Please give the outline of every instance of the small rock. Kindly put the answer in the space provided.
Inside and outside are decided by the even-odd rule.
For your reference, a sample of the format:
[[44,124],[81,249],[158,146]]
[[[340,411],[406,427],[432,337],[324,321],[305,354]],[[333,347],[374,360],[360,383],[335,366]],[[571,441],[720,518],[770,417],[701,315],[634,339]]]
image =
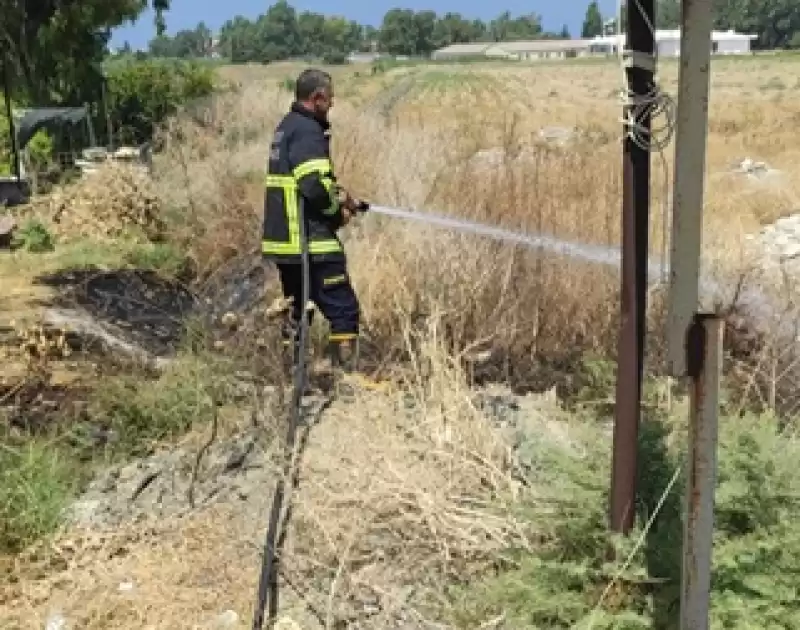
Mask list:
[[11,246],[14,231],[17,227],[16,221],[12,217],[6,216],[0,216],[0,248],[8,248]]
[[67,622],[63,615],[59,613],[55,613],[46,620],[45,630],[68,630]]
[[232,312],[228,311],[222,316],[221,321],[222,325],[230,329],[234,329],[238,324],[238,318],[236,314]]
[[224,630],[229,628],[233,628],[238,624],[239,618],[238,614],[234,611],[229,609],[223,612],[214,619],[210,626],[216,630]]
[[565,146],[577,137],[577,130],[573,128],[557,127],[544,127],[539,132],[539,137],[544,140],[554,143],[561,146]]
[[129,592],[133,591],[134,587],[134,583],[131,581],[124,581],[119,584],[118,589],[121,592]]
[[791,259],[796,258],[800,256],[800,242],[796,242],[787,245],[783,250],[782,254],[783,258],[787,259]]

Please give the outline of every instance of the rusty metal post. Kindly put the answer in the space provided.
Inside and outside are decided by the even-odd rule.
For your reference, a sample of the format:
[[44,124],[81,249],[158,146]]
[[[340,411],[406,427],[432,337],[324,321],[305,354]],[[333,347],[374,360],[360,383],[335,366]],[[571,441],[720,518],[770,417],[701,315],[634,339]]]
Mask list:
[[[611,489],[610,524],[612,530],[627,534],[633,526],[641,394],[644,357],[650,196],[650,152],[648,146],[641,146],[632,137],[633,132],[626,124],[623,152],[622,263],[621,298],[621,318],[618,342],[616,398]],[[628,49],[626,69],[631,102],[626,104],[626,121],[633,115],[637,116],[638,136],[648,145],[651,123],[649,108],[636,106],[637,101],[649,93],[652,87],[655,65],[655,34],[651,27],[655,22],[654,0],[627,2]]]
[[714,499],[716,482],[718,427],[724,322],[722,318],[714,315],[696,315],[688,331],[686,360],[690,381],[690,405],[685,522],[684,527],[681,597],[680,630],[708,630],[714,520]]

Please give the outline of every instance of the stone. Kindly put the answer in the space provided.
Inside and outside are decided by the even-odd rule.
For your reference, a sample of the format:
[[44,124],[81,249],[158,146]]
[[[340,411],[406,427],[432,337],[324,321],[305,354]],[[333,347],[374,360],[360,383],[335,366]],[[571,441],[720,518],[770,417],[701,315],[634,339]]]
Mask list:
[[573,128],[569,128],[552,126],[540,129],[539,133],[539,137],[545,141],[552,142],[560,146],[565,146],[578,137],[578,130]]
[[8,249],[12,246],[14,232],[17,228],[17,224],[13,217],[7,216],[0,216],[0,248]]
[[237,627],[239,616],[235,611],[229,609],[224,611],[216,617],[214,619],[210,627],[215,630],[224,630]]
[[45,626],[45,630],[67,630],[68,627],[67,622],[63,615],[59,613],[55,613],[48,617]]

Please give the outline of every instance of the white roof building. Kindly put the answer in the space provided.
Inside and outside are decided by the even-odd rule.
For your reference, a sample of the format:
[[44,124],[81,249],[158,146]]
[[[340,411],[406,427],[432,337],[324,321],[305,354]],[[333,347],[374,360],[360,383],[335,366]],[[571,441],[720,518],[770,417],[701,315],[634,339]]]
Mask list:
[[[614,54],[625,41],[625,35],[607,35],[586,39],[565,40],[559,39],[547,39],[523,41],[465,43],[453,44],[438,50],[432,54],[432,58],[438,60],[474,58],[527,60],[552,58],[559,59],[591,55]],[[751,52],[751,43],[758,36],[730,31],[713,31],[711,45],[713,54],[747,54]],[[660,57],[677,57],[680,53],[680,30],[657,30],[656,35],[657,50]]]
[[[747,54],[751,52],[751,42],[756,39],[758,35],[740,33],[730,30],[728,31],[713,31],[711,39],[712,53],[717,54]],[[680,56],[680,46],[681,32],[678,28],[669,30],[656,30],[656,42],[658,55],[662,57]],[[610,52],[615,52],[617,48],[624,45],[625,35],[616,35],[596,36],[592,41],[592,47],[596,50],[599,46]]]

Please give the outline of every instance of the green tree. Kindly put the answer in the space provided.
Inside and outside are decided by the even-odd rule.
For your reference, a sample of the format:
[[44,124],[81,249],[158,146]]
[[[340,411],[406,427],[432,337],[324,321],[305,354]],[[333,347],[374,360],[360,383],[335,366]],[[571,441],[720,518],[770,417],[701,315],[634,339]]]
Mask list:
[[600,11],[599,5],[596,0],[592,0],[588,6],[582,28],[581,35],[584,38],[592,38],[603,34],[603,17]]
[[487,30],[492,41],[504,41],[525,40],[539,38],[542,34],[541,17],[534,13],[512,18],[510,12],[506,11],[492,21],[489,25]]
[[326,20],[324,16],[318,13],[308,11],[304,11],[298,16],[297,20],[298,34],[304,45],[304,54],[316,57],[321,57],[326,54],[326,39],[331,36],[326,32]]
[[416,51],[417,27],[415,21],[415,11],[404,9],[391,9],[385,14],[380,28],[379,41],[381,50],[394,55],[413,55]]
[[149,3],[156,12],[157,18],[163,23],[164,13],[169,7],[169,0],[84,0],[38,0],[34,2],[23,0],[0,0],[0,42],[9,62],[14,92],[23,100],[41,105],[61,103],[92,101],[97,98],[101,81],[99,65],[106,53],[111,29],[139,17]]
[[415,29],[414,40],[414,54],[427,56],[436,49],[435,40],[435,30],[438,19],[437,14],[433,11],[421,11],[414,14],[414,25]]
[[120,139],[124,142],[137,144],[151,139],[156,128],[167,116],[174,114],[178,107],[188,102],[209,96],[213,92],[214,76],[208,66],[186,61],[151,60],[142,61],[116,62],[108,67],[108,104],[113,116]]
[[226,56],[234,63],[244,63],[262,60],[259,57],[259,44],[258,29],[256,23],[242,16],[237,16],[228,21],[221,27],[219,35],[220,47]]
[[206,56],[209,51],[212,35],[211,30],[202,22],[194,29],[180,30],[173,38],[165,35],[158,36],[149,43],[149,50],[150,54],[157,57],[178,58],[200,58]]
[[476,23],[465,19],[458,13],[449,12],[437,20],[434,30],[433,39],[436,49],[455,43],[467,43],[475,41],[482,37],[484,30],[480,28],[476,28]]
[[257,20],[258,37],[261,41],[260,52],[261,62],[269,62],[286,59],[303,53],[303,48],[299,33],[296,10],[285,0],[280,0],[268,8],[268,11]]
[[715,0],[715,28],[722,30],[732,29],[757,35],[757,39],[754,43],[755,48],[768,49],[787,48],[792,47],[800,30],[800,1],[796,0]]
[[658,0],[656,7],[656,20],[657,28],[668,29],[676,29],[681,27],[681,0]]
[[322,56],[327,56],[329,60],[343,61],[349,53],[357,49],[359,45],[360,35],[360,28],[358,24],[348,20],[343,17],[323,18],[322,38],[323,44]]

